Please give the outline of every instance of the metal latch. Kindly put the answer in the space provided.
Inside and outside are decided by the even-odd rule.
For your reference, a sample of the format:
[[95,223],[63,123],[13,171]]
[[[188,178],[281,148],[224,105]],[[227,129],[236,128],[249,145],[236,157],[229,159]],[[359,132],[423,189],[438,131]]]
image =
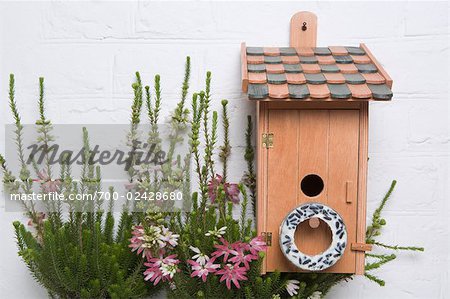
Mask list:
[[262,136],[262,146],[265,148],[272,148],[273,146],[273,140],[274,134],[272,133],[263,133]]
[[356,251],[371,251],[372,249],[372,244],[360,243],[351,243],[351,250]]
[[262,232],[262,234],[261,235],[266,243],[267,246],[272,246],[272,232]]

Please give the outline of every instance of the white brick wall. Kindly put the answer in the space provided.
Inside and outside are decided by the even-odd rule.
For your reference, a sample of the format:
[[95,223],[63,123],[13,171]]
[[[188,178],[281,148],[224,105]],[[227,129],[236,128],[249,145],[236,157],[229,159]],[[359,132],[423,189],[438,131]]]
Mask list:
[[[334,288],[329,296],[333,298],[449,298],[449,218],[449,149],[450,145],[449,120],[449,2],[245,2],[120,2],[84,1],[80,2],[0,2],[0,73],[1,125],[12,122],[7,107],[7,85],[9,72],[15,73],[17,82],[17,100],[25,122],[34,122],[36,115],[37,76],[46,77],[48,114],[55,123],[126,123],[129,117],[130,87],[134,71],[140,70],[146,82],[156,73],[161,73],[166,108],[175,103],[182,79],[184,56],[192,56],[192,91],[202,87],[205,70],[213,71],[213,92],[216,99],[228,98],[231,102],[232,140],[234,148],[232,178],[238,179],[242,172],[241,155],[246,114],[253,113],[253,107],[240,92],[239,42],[245,41],[250,45],[288,45],[289,19],[296,11],[307,10],[315,12],[319,19],[318,45],[344,45],[365,42],[394,78],[394,100],[389,103],[374,103],[370,105],[369,216],[393,178],[399,179],[398,187],[384,214],[389,222],[382,240],[396,244],[414,244],[426,247],[426,254],[400,253],[398,260],[386,266],[380,276],[388,282],[384,289],[360,277]],[[17,256],[11,224],[21,214],[5,213],[1,207],[0,251],[2,258],[0,264],[0,298],[38,298],[47,296],[45,291],[36,285]],[[0,129],[0,152],[4,152],[4,131]]]

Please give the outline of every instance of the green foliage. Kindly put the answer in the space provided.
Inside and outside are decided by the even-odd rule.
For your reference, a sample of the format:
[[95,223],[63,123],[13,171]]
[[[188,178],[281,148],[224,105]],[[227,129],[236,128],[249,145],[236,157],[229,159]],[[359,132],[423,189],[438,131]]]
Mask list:
[[45,78],[41,77],[39,79],[39,102],[38,100],[39,110],[40,119],[43,123],[45,120],[45,115],[44,96],[44,79]]
[[154,117],[154,122],[157,123],[158,123],[159,115],[161,108],[161,104],[162,100],[161,93],[162,92],[160,82],[160,75],[155,75],[154,82],[155,100],[155,104],[153,113]]
[[[18,249],[18,253],[37,282],[46,288],[50,297],[65,298],[143,298],[155,292],[159,289],[146,285],[142,276],[144,259],[130,251],[129,243],[134,216],[124,208],[118,224],[113,214],[113,200],[105,213],[101,202],[68,202],[68,213],[62,214],[61,202],[56,203],[46,203],[46,213],[37,212],[32,204],[23,206],[32,227],[27,227],[17,221],[13,222]],[[87,130],[83,128],[83,137],[84,155],[81,179],[79,183],[72,177],[70,165],[63,160],[60,166],[60,183],[59,192],[65,195],[81,193],[92,194],[101,189],[101,177],[100,168],[90,163],[90,153],[89,136]],[[11,75],[9,96],[11,111],[15,119],[17,152],[22,163],[20,181],[8,170],[5,159],[0,154],[0,161],[5,189],[12,193],[31,193],[33,183],[23,157],[22,130],[20,115],[16,105],[14,89],[15,85],[14,75]],[[51,123],[45,116],[44,78],[39,78],[39,96],[38,100],[39,118],[37,122],[38,143],[43,146],[47,156],[50,142],[54,139],[51,135]],[[139,124],[140,112],[142,104],[142,91],[139,73],[136,73],[136,82],[133,86],[134,96],[132,107],[132,124]],[[53,181],[50,165],[45,163],[46,182]],[[40,193],[48,192],[41,186]],[[109,192],[115,191],[111,187]]]
[[128,240],[131,236],[131,215],[123,213],[119,227],[123,228],[114,236],[112,228],[114,224],[114,218],[110,212],[101,220],[90,223],[86,213],[77,213],[73,219],[63,223],[56,223],[52,217],[43,223],[43,238],[40,243],[25,226],[16,221],[14,225],[19,253],[37,282],[46,288],[49,293],[60,298],[137,298],[146,296],[149,291],[142,278],[143,264],[142,258],[129,252]]
[[140,118],[141,110],[143,102],[143,92],[141,79],[139,71],[135,73],[136,77],[136,82],[132,84],[132,86],[134,93],[134,97],[132,106],[132,110],[131,121],[132,125],[136,125],[140,123]]
[[227,178],[228,166],[228,159],[231,153],[231,147],[229,137],[229,118],[227,104],[228,106],[228,101],[226,100],[222,100],[221,105],[222,103],[222,124],[224,137],[223,138],[223,144],[220,148],[219,158],[222,163],[223,167],[222,174],[223,174],[223,178],[226,182]]
[[[10,74],[9,87],[9,106],[14,119],[15,129],[15,142],[19,161],[21,166],[19,175],[18,176],[19,180],[16,180],[16,178],[11,172],[7,170],[5,161],[2,163],[4,176],[3,177],[3,181],[5,185],[5,189],[7,192],[14,193],[22,192],[26,194],[31,193],[32,183],[30,176],[30,172],[25,162],[23,140],[23,127],[15,98],[15,78],[13,74]],[[37,223],[38,221],[38,217],[35,210],[35,206],[33,202],[28,203],[22,200],[22,204],[26,214]]]
[[14,120],[16,124],[20,124],[21,121],[19,113],[17,107],[15,99],[15,78],[13,74],[10,74],[9,87],[9,104]]
[[253,127],[252,120],[250,114],[247,117],[247,126],[245,136],[245,142],[246,144],[244,158],[247,164],[247,171],[245,171],[242,181],[249,190],[252,204],[253,213],[253,217],[256,217],[256,176],[254,164],[254,160],[255,156],[254,152],[254,148],[252,144],[252,137]]
[[146,85],[148,86],[145,86],[146,100],[146,104],[148,116],[151,125],[155,123],[153,112],[152,102],[151,97],[150,90],[150,86]]
[[386,223],[385,219],[381,218],[381,213],[392,193],[396,185],[397,181],[394,180],[391,184],[391,185],[388,191],[380,203],[380,204],[374,212],[372,218],[372,223],[371,225],[367,227],[366,234],[366,242],[370,244],[374,243],[374,237],[380,235],[382,226],[386,225]]
[[175,121],[179,122],[184,123],[188,122],[188,118],[189,110],[185,108],[185,103],[188,93],[189,87],[190,73],[191,69],[190,62],[190,56],[186,57],[185,68],[184,79],[182,84],[181,99],[177,105],[173,118]]
[[[190,195],[188,170],[190,166],[190,154],[184,155],[176,152],[177,147],[183,143],[187,129],[189,110],[185,108],[185,102],[189,88],[190,68],[190,58],[186,57],[184,76],[184,80],[182,84],[181,97],[171,115],[168,131],[160,132],[160,125],[159,118],[162,107],[162,94],[161,79],[159,75],[155,75],[153,88],[149,86],[145,86],[145,97],[147,114],[150,125],[146,142],[137,142],[139,137],[134,134],[129,136],[131,141],[130,144],[141,144],[146,143],[152,146],[148,148],[132,148],[132,150],[151,151],[153,146],[155,146],[154,152],[165,151],[165,162],[159,171],[150,170],[146,165],[137,165],[130,163],[139,170],[130,169],[130,183],[136,184],[133,191],[139,192],[143,191],[148,193],[180,191],[184,194],[183,198],[187,199],[183,203],[188,204]],[[151,203],[147,202],[141,202],[135,206],[143,213]],[[168,208],[173,202],[168,201],[163,203],[161,208]],[[168,148],[165,148],[167,144],[162,141],[168,141]],[[153,90],[153,95],[149,92]]]

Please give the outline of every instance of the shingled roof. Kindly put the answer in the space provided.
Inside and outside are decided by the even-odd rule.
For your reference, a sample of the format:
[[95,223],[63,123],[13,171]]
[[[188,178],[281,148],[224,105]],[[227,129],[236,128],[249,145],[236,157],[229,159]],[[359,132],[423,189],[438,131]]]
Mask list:
[[307,47],[247,47],[244,42],[241,49],[242,81],[243,91],[248,93],[249,100],[331,100],[340,101],[363,100],[391,100],[393,95],[391,90],[392,80],[363,43],[358,47],[353,46]]

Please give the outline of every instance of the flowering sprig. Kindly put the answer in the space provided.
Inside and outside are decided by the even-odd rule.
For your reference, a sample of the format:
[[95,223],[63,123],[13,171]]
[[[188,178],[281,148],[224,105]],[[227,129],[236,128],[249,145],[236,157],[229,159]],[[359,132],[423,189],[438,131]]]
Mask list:
[[29,219],[28,223],[27,224],[28,226],[33,227],[36,229],[38,229],[38,227],[43,225],[43,224],[46,219],[46,214],[42,212],[36,212],[36,219]]
[[150,258],[148,262],[143,264],[147,267],[144,273],[144,280],[148,281],[149,279],[155,286],[161,281],[171,281],[176,272],[179,272],[178,265],[180,261],[176,259],[176,255],[170,255],[166,257],[161,256],[158,258]]
[[60,188],[61,183],[61,179],[52,180],[49,175],[45,169],[43,169],[37,173],[38,178],[36,179],[31,180],[40,184],[43,192],[45,193],[58,192]]
[[190,245],[190,249],[196,253],[192,258],[192,260],[196,260],[194,261],[201,265],[205,265],[210,259],[209,256],[201,252],[199,248],[191,246]]
[[217,228],[216,226],[214,230],[209,230],[206,234],[205,232],[205,236],[212,236],[220,239],[226,232],[227,227],[225,226],[218,229]]
[[133,226],[132,235],[129,246],[133,252],[137,250],[137,254],[142,254],[142,257],[146,257],[148,261],[156,254],[165,252],[165,249],[171,249],[177,246],[178,242],[179,235],[172,232],[169,229],[162,225],[151,225],[145,228],[142,224]]
[[238,244],[236,243],[231,244],[226,240],[222,238],[219,240],[223,243],[221,244],[217,244],[213,246],[217,249],[211,255],[217,258],[223,256],[223,261],[226,262],[230,254],[232,254],[233,250],[233,249],[237,248]]
[[146,235],[146,234],[142,225],[135,225],[134,227],[133,225],[132,235],[133,235],[130,241],[129,247],[132,248],[132,252],[137,251],[138,255],[142,253],[142,257],[146,257],[148,261],[152,257],[152,253],[151,249],[153,244],[147,242],[146,239],[149,240],[149,235]]
[[[215,244],[214,246],[216,250],[211,253],[211,258],[197,248],[192,246],[189,248],[197,254],[186,262],[190,265],[192,270],[191,277],[199,277],[205,282],[209,274],[221,275],[220,282],[224,281],[228,289],[232,288],[232,282],[234,286],[239,289],[240,287],[239,281],[243,281],[247,280],[247,272],[250,268],[250,263],[259,259],[259,252],[266,249],[266,245],[260,236],[253,239],[249,243],[237,241],[237,242],[231,243],[221,237],[220,238],[221,244]],[[216,234],[210,233],[210,236],[215,236]],[[225,229],[221,228],[224,233]]]
[[254,238],[253,238],[247,245],[246,249],[250,251],[253,255],[257,255],[259,252],[264,251],[268,248],[267,247],[266,243],[263,239],[262,236],[258,236]]
[[160,245],[162,245],[162,247],[166,247],[166,245],[171,245],[169,246],[175,247],[178,245],[178,241],[179,235],[172,232],[167,228],[163,226],[162,227],[161,232],[159,240]]
[[192,260],[187,260],[188,264],[190,264],[193,271],[191,274],[191,277],[197,277],[201,278],[203,282],[206,282],[207,277],[209,273],[215,273],[220,266],[219,264],[214,264],[215,258],[211,258],[213,259],[209,259],[206,263],[202,264],[196,261]]
[[246,270],[250,269],[250,267],[249,263],[254,260],[258,260],[258,255],[255,255],[251,253],[247,253],[245,249],[245,245],[236,246],[237,248],[231,251],[231,254],[235,256],[229,259],[229,261],[235,264],[243,264]]
[[246,269],[243,267],[241,267],[236,264],[226,264],[223,269],[220,270],[215,273],[218,275],[222,275],[220,282],[226,281],[225,282],[228,289],[231,289],[231,281],[239,290],[240,286],[239,281],[244,281],[248,279],[246,276]]
[[208,195],[212,203],[214,203],[219,194],[220,190],[223,190],[225,194],[225,199],[234,203],[238,204],[240,200],[239,196],[240,192],[237,184],[225,182],[222,176],[216,173],[215,177],[210,180],[208,184]]
[[286,283],[286,290],[290,296],[293,296],[298,294],[298,291],[296,291],[300,288],[299,284],[301,283],[297,280],[288,280]]

